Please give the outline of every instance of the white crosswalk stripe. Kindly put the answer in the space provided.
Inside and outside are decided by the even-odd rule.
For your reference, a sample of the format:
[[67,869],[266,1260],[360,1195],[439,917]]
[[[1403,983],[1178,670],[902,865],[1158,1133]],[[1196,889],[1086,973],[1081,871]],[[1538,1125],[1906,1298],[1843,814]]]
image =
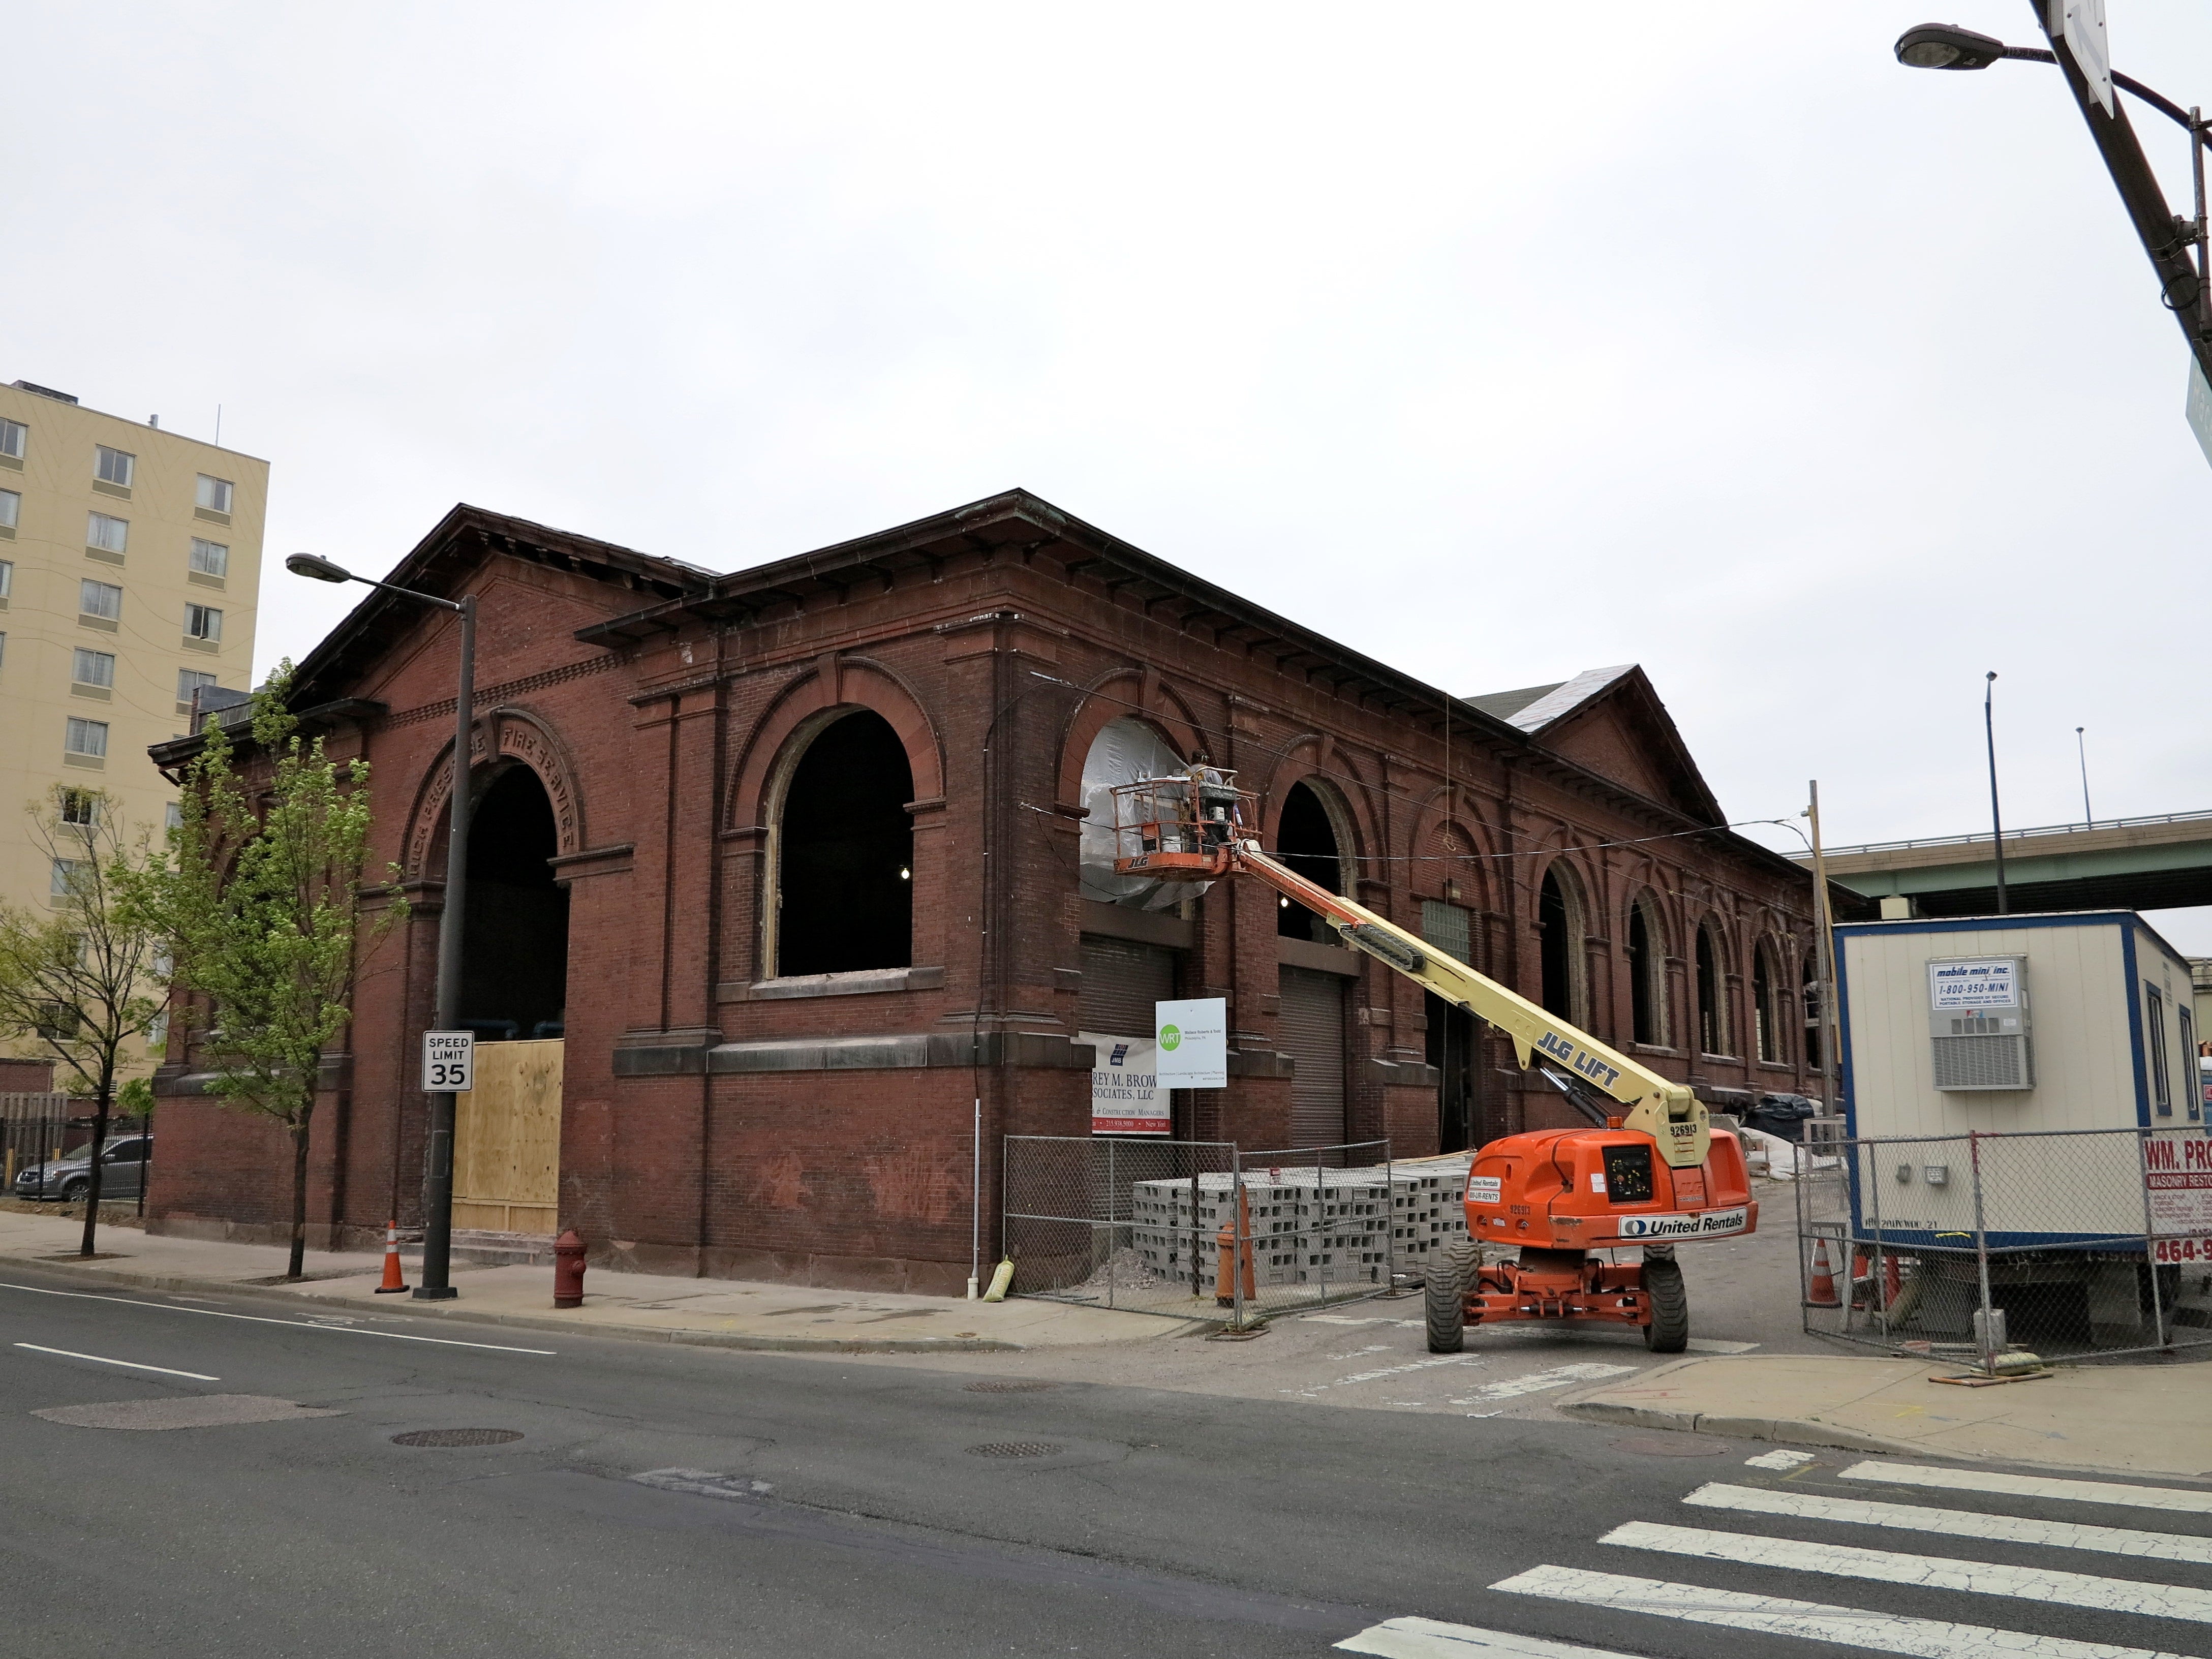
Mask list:
[[[2152,1530],[2074,1521],[2050,1506],[2074,1503],[2212,1515],[2212,1492],[1866,1460],[1841,1471],[1843,1479],[1926,1490],[1926,1504],[1835,1492],[1812,1454],[1783,1450],[1746,1459],[1747,1466],[1794,1477],[1766,1486],[1708,1481],[1681,1498],[1688,1509],[1734,1518],[1864,1527],[2037,1550],[2067,1551],[2135,1562],[2212,1568],[2212,1536],[2178,1529]],[[1929,1659],[2182,1659],[2161,1650],[1649,1577],[1545,1564],[1493,1583],[1491,1590],[1575,1606]],[[2212,1626],[2212,1589],[2075,1571],[2059,1556],[2026,1565],[1635,1519],[1604,1533],[1599,1543],[1698,1560],[1864,1582],[1913,1592],[1935,1591]],[[1338,1644],[1340,1650],[1391,1659],[1627,1659],[1624,1653],[1426,1619],[1399,1617],[1372,1626]],[[2036,1514],[2009,1515],[1944,1506],[1937,1493],[1973,1493],[2032,1500]]]
[[1717,1483],[1698,1488],[1682,1501],[1693,1506],[1812,1520],[1869,1525],[1996,1541],[2051,1546],[2142,1559],[2212,1564],[2212,1538],[1860,1500],[1829,1498],[1813,1492],[1746,1487]]
[[2026,1477],[1974,1469],[1956,1469],[1868,1460],[1842,1471],[1841,1479],[1959,1491],[2173,1510],[2179,1512],[2212,1515],[2212,1492],[2047,1477]]
[[2105,1577],[2047,1568],[2021,1568],[1995,1564],[1632,1521],[1602,1536],[1601,1542],[1704,1559],[1922,1588],[1941,1589],[2212,1624],[2212,1591]]
[[1829,1605],[1651,1579],[1542,1565],[1491,1585],[1493,1590],[1741,1630],[1788,1636],[1917,1659],[2187,1659],[2172,1652],[2069,1639],[1975,1625],[1890,1615]]

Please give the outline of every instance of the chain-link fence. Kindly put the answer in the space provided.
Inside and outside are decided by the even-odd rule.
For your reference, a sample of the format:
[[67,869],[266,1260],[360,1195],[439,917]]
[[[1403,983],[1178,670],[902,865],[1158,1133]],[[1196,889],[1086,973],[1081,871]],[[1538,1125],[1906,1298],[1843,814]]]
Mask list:
[[2050,1361],[2212,1344],[2212,1140],[2196,1131],[2120,1129],[1817,1141],[1796,1184],[1806,1330],[1995,1374]]
[[1465,1234],[1466,1156],[1395,1164],[1388,1140],[1251,1152],[1225,1143],[1134,1142],[1079,1137],[1008,1137],[1006,1147],[1005,1240],[1016,1264],[1014,1292],[1121,1309],[1219,1320],[1240,1330],[1277,1314],[1388,1292],[1401,1278],[1418,1273],[1430,1250]]

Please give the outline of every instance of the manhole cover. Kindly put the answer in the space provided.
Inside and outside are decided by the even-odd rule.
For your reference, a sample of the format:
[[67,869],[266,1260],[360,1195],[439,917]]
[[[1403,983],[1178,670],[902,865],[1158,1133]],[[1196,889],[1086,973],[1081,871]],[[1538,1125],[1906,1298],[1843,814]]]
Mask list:
[[1654,1437],[1620,1440],[1612,1443],[1615,1449],[1644,1455],[1664,1456],[1710,1456],[1722,1455],[1731,1449],[1726,1444],[1718,1444],[1685,1437],[1680,1438]]
[[1055,1389],[1060,1385],[1053,1381],[1018,1379],[984,1379],[966,1385],[966,1391],[991,1394],[1014,1394],[1040,1392]]
[[968,1448],[969,1455],[995,1458],[1032,1458],[1054,1455],[1064,1450],[1061,1446],[1049,1443],[1030,1442],[999,1442],[983,1443]]
[[410,1431],[391,1437],[392,1443],[404,1446],[423,1448],[455,1448],[477,1447],[507,1443],[523,1439],[521,1431],[495,1428],[450,1428]]

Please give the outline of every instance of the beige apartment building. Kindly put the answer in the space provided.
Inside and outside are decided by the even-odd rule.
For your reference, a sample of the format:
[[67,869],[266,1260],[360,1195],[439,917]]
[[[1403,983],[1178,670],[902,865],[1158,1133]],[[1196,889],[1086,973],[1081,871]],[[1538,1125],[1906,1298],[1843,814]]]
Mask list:
[[161,832],[177,796],[147,758],[147,746],[186,732],[196,688],[249,689],[268,474],[267,462],[143,422],[84,408],[72,397],[18,380],[0,387],[0,899],[43,908],[52,892],[51,860],[29,836],[22,808],[59,782],[97,786],[116,797],[127,820]]

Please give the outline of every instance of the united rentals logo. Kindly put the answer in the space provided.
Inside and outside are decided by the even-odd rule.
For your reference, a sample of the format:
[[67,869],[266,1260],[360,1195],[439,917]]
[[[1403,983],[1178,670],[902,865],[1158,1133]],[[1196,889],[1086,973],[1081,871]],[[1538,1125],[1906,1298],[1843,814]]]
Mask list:
[[1663,1240],[1718,1236],[1743,1231],[1747,1223],[1747,1209],[1741,1207],[1697,1212],[1623,1217],[1620,1225],[1620,1236],[1625,1239]]

